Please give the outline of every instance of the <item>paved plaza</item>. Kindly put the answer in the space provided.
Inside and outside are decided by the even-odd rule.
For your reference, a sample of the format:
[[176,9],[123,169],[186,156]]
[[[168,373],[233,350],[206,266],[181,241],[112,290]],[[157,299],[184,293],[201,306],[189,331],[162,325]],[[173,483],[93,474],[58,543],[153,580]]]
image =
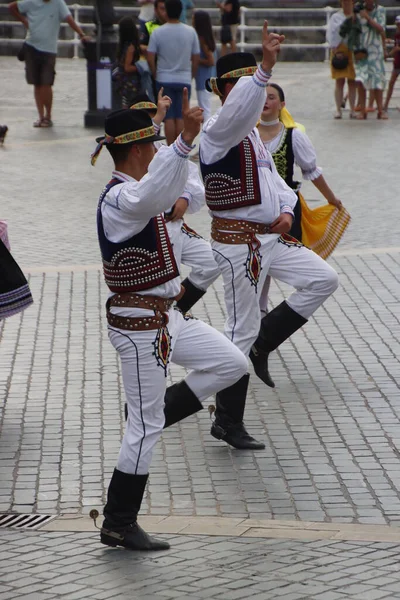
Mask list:
[[[373,115],[366,121],[333,120],[333,87],[326,64],[283,63],[276,66],[274,80],[285,88],[288,108],[313,140],[326,179],[352,215],[351,225],[330,262],[339,272],[341,287],[307,324],[275,353],[270,364],[277,387],[269,390],[251,371],[250,392],[245,418],[248,430],[266,443],[265,451],[237,451],[211,438],[208,409],[165,432],[156,449],[143,511],[143,526],[171,541],[170,552],[145,555],[103,548],[88,514],[93,507],[101,511],[123,432],[123,393],[117,356],[107,337],[104,306],[106,291],[101,272],[95,218],[98,195],[111,173],[111,161],[104,151],[94,169],[89,163],[97,131],[82,128],[87,93],[84,61],[58,60],[53,129],[34,129],[35,112],[31,90],[23,79],[23,67],[14,59],[1,57],[0,122],[10,126],[5,146],[1,150],[0,218],[8,219],[12,251],[28,276],[35,302],[32,308],[0,324],[0,512],[52,515],[57,518],[36,531],[0,528],[0,600],[156,599],[285,600],[400,599],[400,243],[399,239],[398,142],[400,131],[399,93],[395,96],[389,122],[379,121]],[[194,314],[221,330],[226,316],[220,279],[196,307]],[[206,209],[187,221],[208,238],[210,222]],[[309,182],[302,189],[312,207],[322,201],[317,191]],[[291,290],[273,283],[271,299],[274,306]],[[173,365],[170,381],[178,381],[185,371]]]

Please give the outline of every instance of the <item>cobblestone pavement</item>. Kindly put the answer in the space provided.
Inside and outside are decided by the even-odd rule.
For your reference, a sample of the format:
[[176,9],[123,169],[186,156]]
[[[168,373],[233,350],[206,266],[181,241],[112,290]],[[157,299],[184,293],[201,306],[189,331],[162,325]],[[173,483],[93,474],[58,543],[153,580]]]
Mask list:
[[[0,532],[0,540],[7,543],[7,550],[0,553],[0,600],[53,600],[62,598],[68,600],[195,600],[210,599],[215,600],[342,600],[394,600],[400,598],[399,543],[334,542],[325,540],[311,541],[293,541],[193,536],[164,536],[172,545],[171,551],[146,555],[101,547],[96,535],[79,534]],[[24,563],[21,575],[21,559]]]
[[[155,451],[144,514],[397,525],[400,519],[400,297],[398,228],[400,203],[396,201],[398,160],[395,143],[400,132],[400,114],[393,109],[390,121],[332,121],[332,87],[324,64],[279,64],[276,77],[287,93],[288,107],[313,139],[326,177],[352,214],[353,222],[331,263],[339,271],[341,287],[304,329],[294,335],[271,360],[277,389],[268,389],[251,373],[250,398],[245,415],[249,430],[266,441],[265,452],[238,452],[210,438],[207,410],[165,433]],[[2,174],[0,218],[8,218],[13,252],[28,274],[36,303],[29,310],[0,324],[0,511],[85,514],[93,507],[101,509],[123,431],[123,396],[117,357],[106,336],[104,313],[105,288],[100,271],[95,224],[96,199],[109,174],[110,162],[104,152],[94,170],[88,162],[96,133],[82,128],[82,115],[85,104],[85,73],[82,61],[58,61],[54,120],[53,130],[33,130],[35,114],[30,89],[24,84],[21,64],[1,57],[0,121],[11,127],[4,147],[0,149]],[[145,557],[102,549],[93,534],[0,531],[0,593],[0,600],[14,598],[157,598],[285,599],[400,598],[398,570],[399,548],[396,544],[372,542],[255,540],[175,536],[173,550],[167,554]],[[195,309],[195,314],[222,330],[224,313],[221,281],[217,282]],[[207,236],[210,222],[206,211],[188,221]],[[289,289],[274,285],[271,296],[274,306]],[[303,189],[311,203],[319,195],[309,183]],[[173,367],[171,378],[178,381],[184,371]]]

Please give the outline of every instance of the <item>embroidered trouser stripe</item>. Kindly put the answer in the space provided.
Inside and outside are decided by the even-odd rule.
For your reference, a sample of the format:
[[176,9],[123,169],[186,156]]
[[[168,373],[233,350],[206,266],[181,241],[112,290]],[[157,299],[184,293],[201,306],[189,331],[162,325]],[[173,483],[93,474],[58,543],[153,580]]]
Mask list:
[[[128,409],[128,418],[117,465],[117,469],[125,473],[140,474],[148,473],[154,447],[162,432],[165,420],[164,415],[164,399],[167,379],[163,368],[157,364],[154,345],[157,331],[140,331],[128,332],[109,327],[109,338],[120,355],[122,375]],[[168,327],[171,338],[171,360],[190,371],[185,381],[194,394],[202,401],[240,379],[247,372],[247,361],[244,355],[222,334],[202,321],[193,319],[185,320],[179,310],[170,309]]]
[[224,291],[227,314],[225,326],[225,335],[231,340],[248,356],[252,345],[257,338],[261,321],[260,302],[265,310],[265,295],[263,291],[268,273],[277,280],[282,281],[296,288],[287,300],[290,307],[300,315],[306,319],[334,292],[338,284],[338,278],[334,269],[316,254],[303,246],[299,247],[295,245],[289,246],[279,242],[279,235],[265,235],[257,236],[260,241],[261,271],[257,288],[251,285],[251,281],[246,275],[246,259],[249,251],[246,244],[234,245],[223,244],[213,241],[212,245],[216,261],[221,271],[224,283]]

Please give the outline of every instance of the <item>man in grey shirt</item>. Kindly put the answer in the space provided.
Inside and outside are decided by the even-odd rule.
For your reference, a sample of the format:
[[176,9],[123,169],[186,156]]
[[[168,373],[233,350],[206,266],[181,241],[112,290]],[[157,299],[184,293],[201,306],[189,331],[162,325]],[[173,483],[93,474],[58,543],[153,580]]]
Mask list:
[[34,127],[52,127],[51,113],[53,96],[52,89],[54,81],[58,38],[61,22],[65,20],[72,29],[77,33],[82,42],[87,39],[82,30],[73,18],[64,0],[20,0],[9,4],[9,10],[14,17],[23,23],[27,30],[27,35],[24,47],[24,57],[26,68],[26,82],[34,86],[34,94],[39,116],[38,120],[34,122]]
[[152,33],[149,44],[147,54],[148,62],[157,86],[157,90],[164,88],[163,94],[169,96],[172,102],[165,119],[165,134],[169,146],[183,130],[182,107],[182,100],[183,88],[187,87],[190,95],[191,81],[196,74],[200,57],[200,47],[198,38],[195,30],[179,21],[182,10],[181,0],[166,0],[165,5],[167,16],[167,22]]

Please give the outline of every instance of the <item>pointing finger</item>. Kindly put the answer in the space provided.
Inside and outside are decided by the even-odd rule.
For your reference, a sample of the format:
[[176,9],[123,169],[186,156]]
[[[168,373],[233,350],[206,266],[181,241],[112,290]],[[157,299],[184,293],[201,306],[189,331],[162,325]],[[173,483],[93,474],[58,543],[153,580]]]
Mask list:
[[266,38],[268,35],[268,21],[266,20],[264,21],[263,30],[263,38]]
[[158,100],[161,100],[163,96],[163,93],[164,89],[165,88],[161,87],[158,94]]
[[184,87],[183,90],[182,110],[183,113],[186,113],[189,109],[188,88]]

